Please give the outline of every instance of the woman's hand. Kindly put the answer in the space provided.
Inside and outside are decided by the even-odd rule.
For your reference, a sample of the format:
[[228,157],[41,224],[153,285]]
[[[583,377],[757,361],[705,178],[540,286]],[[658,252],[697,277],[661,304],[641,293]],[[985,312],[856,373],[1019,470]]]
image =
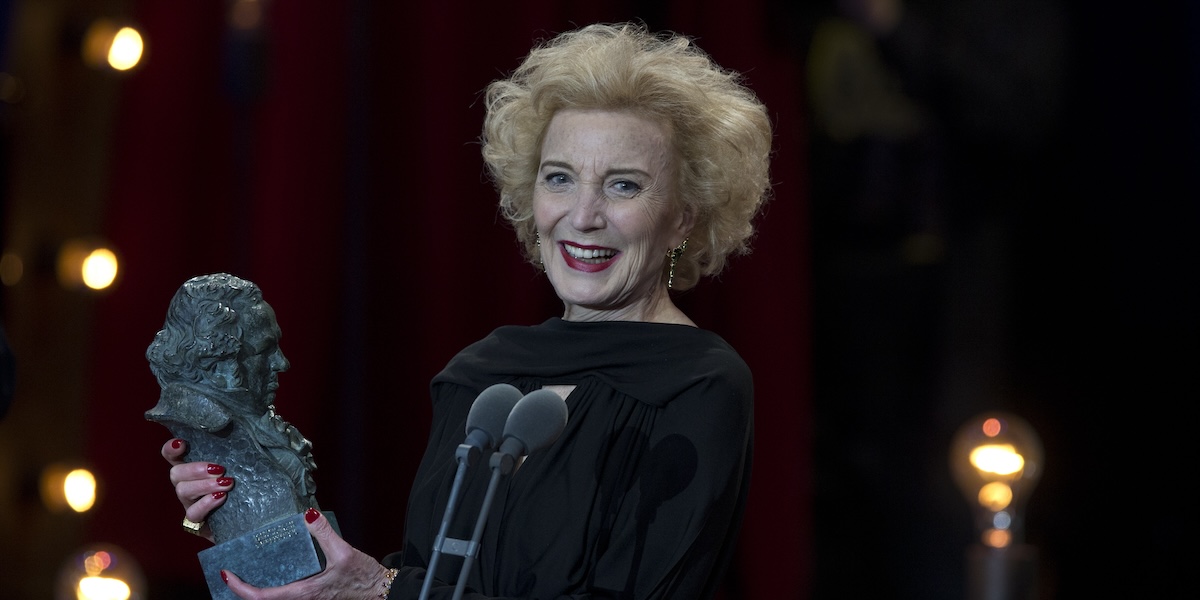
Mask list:
[[225,476],[225,466],[202,462],[183,463],[183,457],[187,451],[186,442],[178,438],[170,440],[163,445],[161,454],[172,466],[170,473],[170,480],[175,489],[176,495],[185,509],[185,517],[188,521],[203,524],[197,534],[212,542],[213,538],[212,530],[205,522],[209,514],[226,501],[227,493],[234,486],[232,478]]
[[221,574],[227,585],[237,596],[246,600],[373,600],[387,596],[387,589],[391,580],[387,569],[374,559],[349,545],[333,530],[328,521],[318,510],[311,508],[304,514],[308,529],[326,556],[326,566],[323,571],[311,577],[282,586],[271,588],[256,588],[244,582],[230,571],[222,570]]

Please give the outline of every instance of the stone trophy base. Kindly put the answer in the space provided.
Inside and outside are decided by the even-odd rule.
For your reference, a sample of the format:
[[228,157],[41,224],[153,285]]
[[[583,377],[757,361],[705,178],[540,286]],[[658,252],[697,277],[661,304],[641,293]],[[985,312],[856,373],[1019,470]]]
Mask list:
[[[236,538],[228,540],[197,553],[213,600],[238,600],[222,579],[220,570],[230,571],[246,582],[257,587],[273,587],[293,582],[318,573],[324,568],[325,558],[319,547],[306,529],[303,512],[277,520]],[[337,521],[332,512],[324,512],[331,525],[338,532]]]

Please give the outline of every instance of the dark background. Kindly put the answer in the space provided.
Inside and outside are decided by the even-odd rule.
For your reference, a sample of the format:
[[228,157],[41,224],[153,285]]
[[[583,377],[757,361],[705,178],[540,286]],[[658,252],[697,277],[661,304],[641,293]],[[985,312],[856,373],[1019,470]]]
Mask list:
[[[205,546],[178,531],[179,510],[157,452],[168,433],[140,416],[158,396],[143,355],[178,284],[195,274],[226,270],[260,283],[278,316],[292,370],[282,378],[278,410],[314,442],[321,505],[336,512],[349,541],[376,556],[397,549],[408,485],[425,440],[429,380],[458,349],[504,323],[537,323],[561,311],[547,283],[520,260],[478,156],[482,88],[517,65],[532,43],[579,24],[634,19],[687,34],[761,95],[776,125],[775,187],[751,255],[679,300],[696,322],[723,335],[742,353],[756,375],[756,460],[751,503],[726,598],[962,598],[963,549],[975,539],[966,503],[950,481],[946,452],[959,424],[986,408],[1010,409],[1032,423],[1045,444],[1045,472],[1028,505],[1027,539],[1039,548],[1042,598],[1171,596],[1188,581],[1186,479],[1198,338],[1196,278],[1200,136],[1200,9],[1188,2],[909,1],[903,22],[885,34],[864,31],[829,2],[527,2],[423,6],[373,0],[270,2],[262,29],[236,30],[226,23],[226,3],[4,1],[3,70],[24,86],[3,94],[4,248],[25,258],[25,277],[3,288],[4,323],[17,365],[15,395],[0,432],[0,598],[40,598],[74,547],[113,542],[134,556],[146,574],[151,598],[204,597],[194,554]],[[55,284],[50,253],[63,238],[99,234],[120,250],[123,272],[116,288],[99,296],[65,291]],[[118,78],[82,67],[74,50],[82,25],[101,15],[133,19],[149,41],[145,65]],[[37,500],[36,474],[56,460],[89,464],[101,478],[101,503],[84,517],[47,513]],[[818,54],[813,41],[830,23],[846,25],[839,40],[864,52]],[[855,135],[831,132],[820,97],[856,124]],[[832,66],[833,78],[815,77],[817,65]]]

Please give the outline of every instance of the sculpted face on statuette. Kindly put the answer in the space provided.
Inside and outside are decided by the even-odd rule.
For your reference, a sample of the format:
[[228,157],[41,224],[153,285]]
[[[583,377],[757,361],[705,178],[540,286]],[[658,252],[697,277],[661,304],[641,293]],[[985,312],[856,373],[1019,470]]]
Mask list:
[[175,437],[188,441],[187,461],[205,461],[225,466],[235,483],[225,504],[208,516],[216,544],[280,519],[316,507],[312,444],[275,413],[274,402],[279,374],[291,366],[279,347],[281,333],[272,307],[263,300],[261,291],[254,283],[225,273],[198,276],[183,283],[170,302],[164,327],[157,334],[145,354],[162,391],[157,405],[145,413],[146,419],[166,426]]

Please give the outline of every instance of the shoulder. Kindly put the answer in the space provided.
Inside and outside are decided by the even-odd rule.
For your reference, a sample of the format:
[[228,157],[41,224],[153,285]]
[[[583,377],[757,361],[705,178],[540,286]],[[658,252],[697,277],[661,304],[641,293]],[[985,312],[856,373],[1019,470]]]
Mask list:
[[538,342],[529,335],[533,327],[508,325],[497,328],[483,338],[472,343],[459,351],[433,379],[432,384],[449,383],[482,389],[492,384],[502,381],[501,377],[511,373],[515,368],[530,361],[538,346]]
[[555,318],[534,326],[502,326],[457,354],[433,380],[433,385],[456,384],[478,392],[494,383],[522,381],[545,383],[575,383],[588,378],[598,379],[617,391],[651,405],[663,406],[688,390],[701,387],[748,399],[752,396],[752,377],[747,365],[734,349],[716,333],[686,325],[633,322],[570,322]]
[[751,402],[753,395],[753,376],[747,364],[737,351],[719,335],[710,331],[691,327],[677,326],[662,333],[664,339],[662,351],[648,358],[649,367],[666,384],[671,381],[678,387],[667,395],[675,402],[684,401],[694,395],[718,396],[745,403]]

